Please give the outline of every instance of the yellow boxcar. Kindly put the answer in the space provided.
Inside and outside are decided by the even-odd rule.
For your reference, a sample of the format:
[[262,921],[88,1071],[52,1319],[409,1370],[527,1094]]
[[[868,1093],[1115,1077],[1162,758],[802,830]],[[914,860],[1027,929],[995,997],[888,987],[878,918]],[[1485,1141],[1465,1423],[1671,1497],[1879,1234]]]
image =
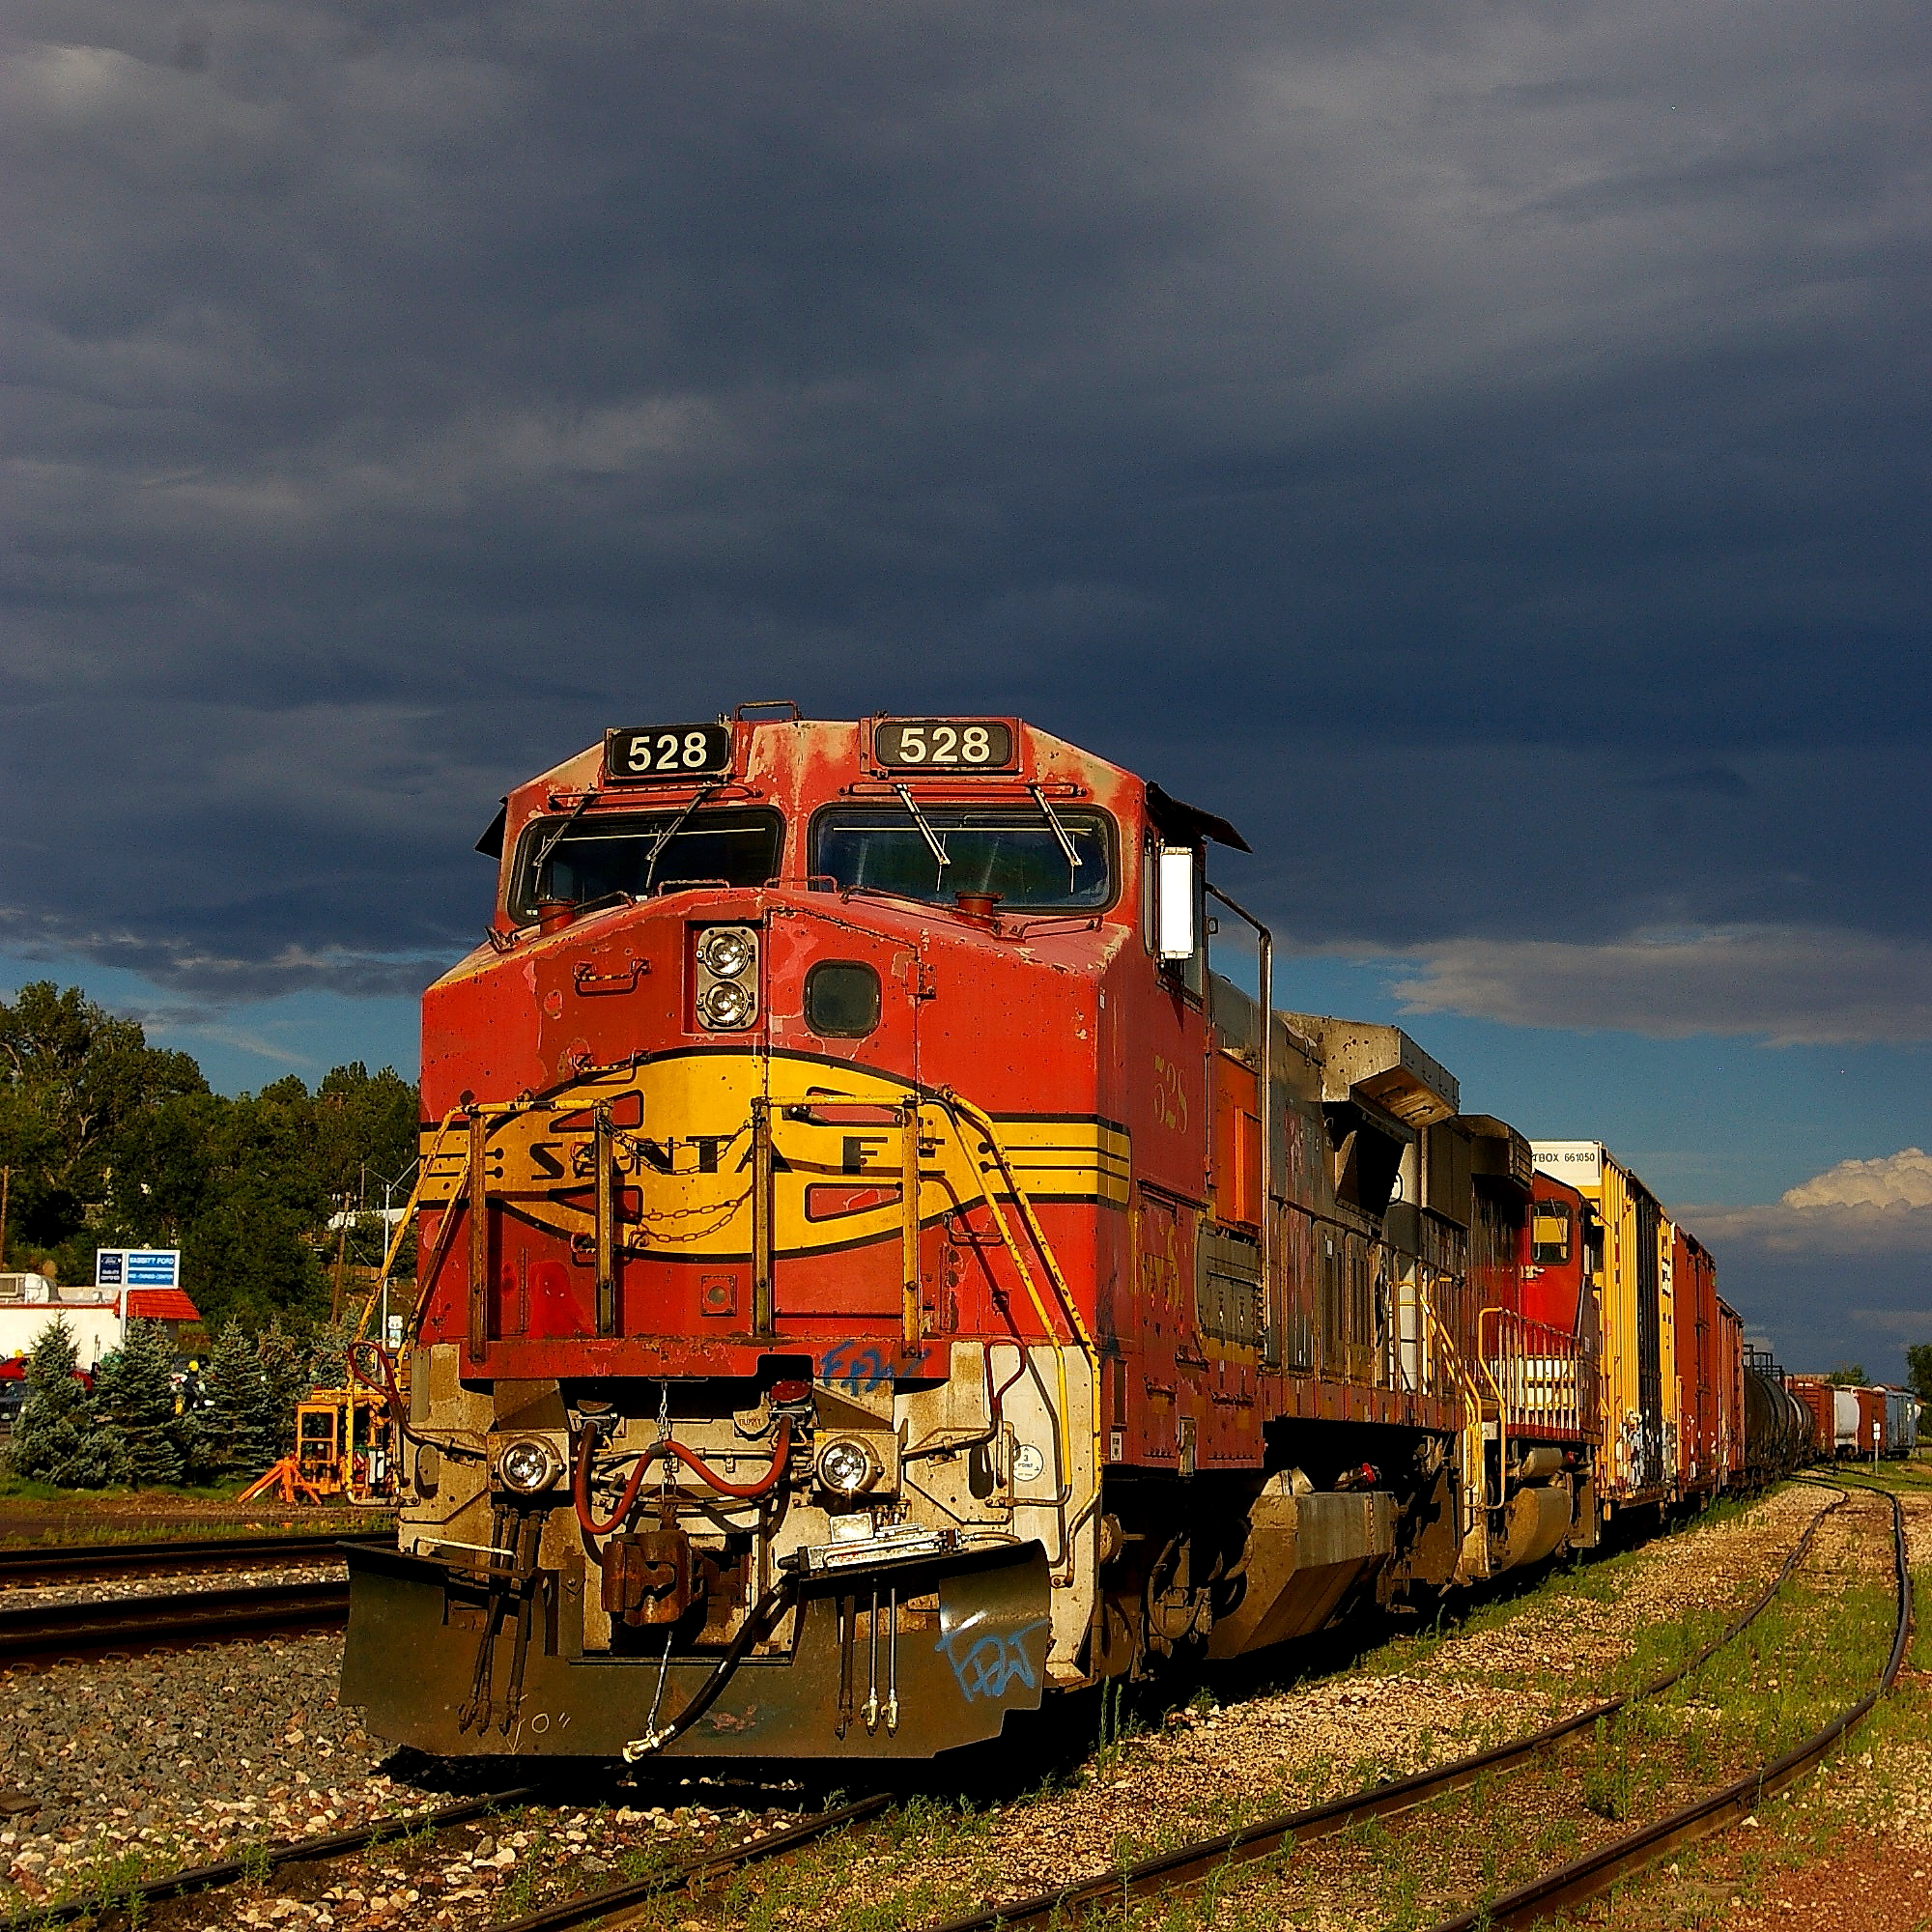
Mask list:
[[1680,1425],[1670,1226],[1656,1198],[1636,1177],[1597,1141],[1540,1141],[1532,1144],[1536,1167],[1576,1188],[1597,1208],[1603,1248],[1592,1260],[1600,1348],[1603,1441],[1597,1490],[1607,1513],[1610,1506],[1667,1501],[1676,1493],[1677,1445]]

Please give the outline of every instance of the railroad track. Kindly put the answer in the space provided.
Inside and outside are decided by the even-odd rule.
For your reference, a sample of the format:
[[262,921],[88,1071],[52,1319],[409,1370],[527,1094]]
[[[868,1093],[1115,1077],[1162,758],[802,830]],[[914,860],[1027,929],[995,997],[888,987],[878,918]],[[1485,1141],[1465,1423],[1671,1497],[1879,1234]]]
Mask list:
[[[1486,1777],[1520,1767],[1632,1705],[1666,1690],[1736,1639],[1764,1611],[1808,1552],[1821,1522],[1849,1499],[1842,1492],[1814,1517],[1774,1578],[1726,1629],[1683,1664],[1626,1694],[1605,1700],[1528,1736],[1415,1776],[1203,1839],[1031,1898],[984,1907],[926,1929],[931,1932],[1009,1932],[1009,1928],[1075,1921],[1082,1911],[1173,1892],[1377,1819],[1410,1811]],[[1717,1830],[1808,1772],[1889,1689],[1901,1662],[1911,1615],[1902,1508],[1889,1496],[1893,1513],[1898,1611],[1891,1660],[1872,1693],[1804,1745],[1683,1810],[1483,1905],[1429,1927],[1429,1932],[1471,1932],[1475,1926],[1524,1926],[1591,1896],[1692,1838]]]
[[[1405,1812],[1544,1753],[1639,1700],[1658,1695],[1702,1665],[1752,1624],[1805,1557],[1823,1521],[1849,1499],[1841,1492],[1814,1516],[1771,1580],[1726,1629],[1681,1665],[1618,1697],[1606,1699],[1537,1733],[1426,1773],[1185,1846],[1032,1899],[993,1906],[931,1928],[929,1932],[983,1932],[1074,1918],[1082,1909],[1167,1893],[1377,1818]],[[1479,1908],[1443,1921],[1429,1932],[1472,1932],[1477,1925],[1522,1926],[1590,1896],[1693,1837],[1716,1830],[1805,1774],[1869,1711],[1896,1675],[1910,1624],[1902,1510],[1889,1496],[1894,1519],[1894,1567],[1902,1596],[1891,1660],[1874,1691],[1805,1744],[1700,1802]],[[149,1905],[226,1886],[294,1864],[349,1856],[395,1838],[461,1824],[508,1806],[545,1802],[548,1786],[524,1786],[310,1839],[292,1840],[103,1895],[78,1898],[0,1921],[0,1932],[30,1932],[124,1909],[136,1897]],[[781,1858],[879,1815],[893,1804],[889,1794],[879,1794],[744,1842],[700,1853],[644,1877],[572,1895],[493,1928],[493,1932],[572,1932],[647,1901],[763,1861]],[[264,1592],[220,1592],[210,1597],[257,1596]]]
[[0,1587],[111,1579],[168,1571],[185,1572],[291,1566],[303,1563],[341,1562],[341,1537],[312,1533],[64,1547],[35,1546],[0,1549]]
[[1891,1510],[1896,1607],[1892,1650],[1872,1691],[1793,1748],[1704,1797],[1572,1862],[1553,1868],[1488,1903],[1437,1922],[1428,1932],[1475,1932],[1476,1927],[1524,1928],[1608,1890],[1615,1883],[1682,1846],[1717,1833],[1808,1775],[1870,1712],[1895,1682],[1911,1633],[1912,1595],[1903,1508],[1895,1494],[1860,1485],[1846,1485],[1863,1493],[1884,1496]]
[[[548,1787],[533,1785],[501,1790],[349,1831],[255,1848],[242,1858],[220,1861],[131,1886],[47,1905],[0,1920],[0,1932],[44,1932],[44,1928],[129,1913],[136,1900],[144,1908],[266,1876],[268,1872],[354,1855],[404,1837],[457,1826],[511,1806],[546,1802]],[[569,1932],[648,1900],[772,1858],[782,1857],[878,1814],[893,1802],[883,1792],[734,1845],[702,1852],[635,1881],[620,1882],[561,1899],[518,1918],[494,1924],[490,1932]]]
[[150,1594],[85,1603],[0,1609],[0,1668],[32,1668],[200,1643],[344,1627],[348,1616],[349,1587],[345,1579],[319,1580],[167,1595]]

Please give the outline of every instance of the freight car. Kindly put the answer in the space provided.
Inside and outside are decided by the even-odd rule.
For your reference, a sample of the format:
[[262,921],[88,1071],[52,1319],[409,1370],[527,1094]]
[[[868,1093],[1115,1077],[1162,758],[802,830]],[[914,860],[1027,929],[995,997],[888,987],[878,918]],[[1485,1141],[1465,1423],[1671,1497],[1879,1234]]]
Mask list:
[[[1801,1378],[1787,1378],[1769,1352],[1747,1347],[1743,1352],[1746,1427],[1741,1487],[1755,1488],[1812,1461],[1818,1454],[1831,1454],[1829,1423],[1821,1424]],[[1830,1414],[1828,1387],[1826,1412]]]
[[[1322,1628],[1353,1605],[1423,1596],[1594,1543],[1612,1510],[1667,1506],[1796,1454],[1796,1423],[1739,1362],[1707,1259],[1597,1143],[1558,1162],[1501,1120],[1461,1114],[1456,1079],[1401,1030],[1276,1009],[1268,930],[1207,876],[1209,843],[1247,849],[1232,824],[1013,718],[804,721],[792,707],[749,707],[719,723],[626,728],[514,791],[479,847],[498,863],[486,942],[425,994],[418,1284],[407,1401],[391,1392],[408,1472],[397,1549],[355,1548],[343,1690],[382,1736],[433,1752],[801,1761],[921,1757],[987,1738],[1051,1692],[1151,1670],[1177,1654],[1231,1659]],[[1243,931],[1254,992],[1224,971]]]
[[1876,1392],[1883,1394],[1886,1406],[1884,1453],[1889,1457],[1908,1458],[1917,1452],[1919,1404],[1910,1391],[1887,1387]]

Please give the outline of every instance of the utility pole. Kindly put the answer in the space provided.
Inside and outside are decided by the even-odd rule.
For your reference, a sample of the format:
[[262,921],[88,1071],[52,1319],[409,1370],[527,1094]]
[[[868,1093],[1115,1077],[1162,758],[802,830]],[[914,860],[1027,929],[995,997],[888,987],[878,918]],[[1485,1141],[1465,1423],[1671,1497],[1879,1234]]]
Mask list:
[[389,1275],[386,1264],[393,1236],[391,1221],[393,1192],[420,1163],[419,1156],[410,1161],[394,1178],[380,1177],[384,1191],[383,1248],[384,1263],[381,1268],[380,1288],[381,1295],[381,1340],[384,1347],[388,1347]]
[[4,1267],[6,1241],[6,1229],[11,1174],[11,1167],[0,1167],[0,1267]]

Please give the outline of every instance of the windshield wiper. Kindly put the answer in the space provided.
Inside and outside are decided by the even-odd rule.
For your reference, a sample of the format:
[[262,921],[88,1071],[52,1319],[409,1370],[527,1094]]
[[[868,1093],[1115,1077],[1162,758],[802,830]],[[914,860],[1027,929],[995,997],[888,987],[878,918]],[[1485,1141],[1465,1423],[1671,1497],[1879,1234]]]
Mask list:
[[697,807],[719,788],[717,782],[700,787],[685,807],[671,821],[652,845],[647,861],[640,897],[648,896],[652,889],[660,857],[671,841],[681,831]]
[[1061,847],[1069,867],[1069,898],[1077,893],[1077,877],[1080,862],[1075,845],[1038,782],[1033,782],[1028,787],[1037,802]]
[[587,789],[564,820],[537,850],[530,875],[532,886],[539,895],[543,895],[542,877],[544,867],[559,843],[580,819],[596,794]]
[[951,864],[946,848],[921,810],[904,782],[897,782],[895,787],[936,861],[939,871],[935,886],[943,885],[943,872]]

